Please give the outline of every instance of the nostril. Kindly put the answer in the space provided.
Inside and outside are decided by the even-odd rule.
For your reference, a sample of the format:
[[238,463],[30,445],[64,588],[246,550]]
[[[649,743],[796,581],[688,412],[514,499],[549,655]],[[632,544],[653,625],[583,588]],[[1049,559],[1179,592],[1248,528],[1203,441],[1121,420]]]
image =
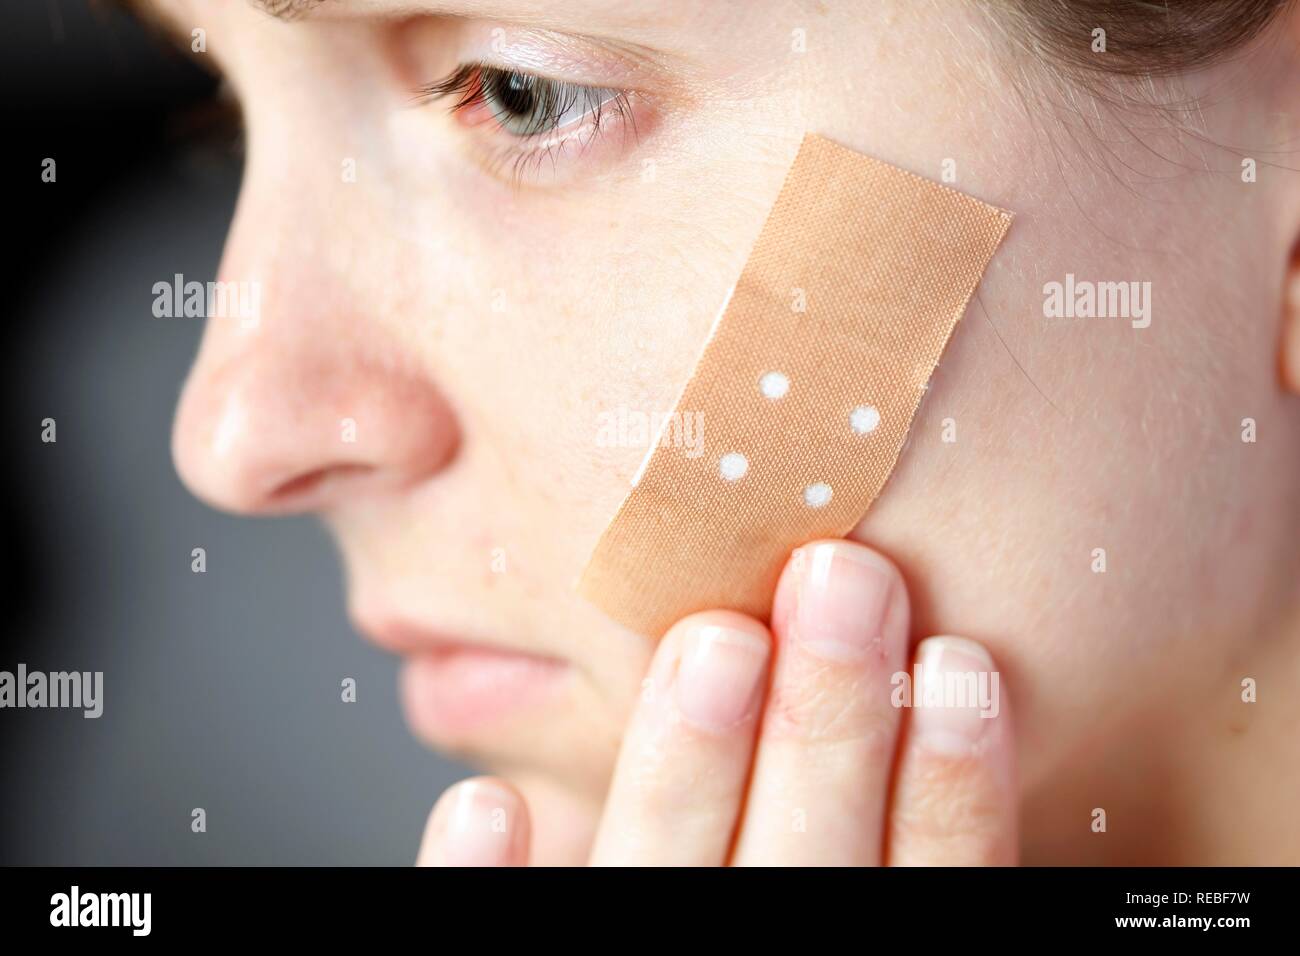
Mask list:
[[319,491],[326,482],[332,483],[341,479],[364,474],[374,470],[372,466],[352,463],[328,465],[299,475],[280,484],[271,491],[267,499],[269,505],[286,505],[297,501]]

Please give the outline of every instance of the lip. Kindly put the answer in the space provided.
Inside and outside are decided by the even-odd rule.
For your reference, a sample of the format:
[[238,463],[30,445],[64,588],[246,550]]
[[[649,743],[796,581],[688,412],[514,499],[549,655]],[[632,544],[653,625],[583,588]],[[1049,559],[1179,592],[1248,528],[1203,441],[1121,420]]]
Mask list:
[[563,661],[496,644],[450,636],[405,619],[357,617],[357,627],[382,648],[406,658],[400,682],[407,721],[420,736],[451,746],[479,731],[499,725],[544,700],[568,669]]

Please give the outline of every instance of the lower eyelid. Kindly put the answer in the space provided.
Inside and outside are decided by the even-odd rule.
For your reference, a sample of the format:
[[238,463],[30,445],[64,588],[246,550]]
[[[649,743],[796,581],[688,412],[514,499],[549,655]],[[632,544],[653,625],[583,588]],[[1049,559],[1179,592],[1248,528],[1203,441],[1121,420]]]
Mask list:
[[622,94],[617,91],[606,89],[599,89],[593,94],[589,94],[584,97],[583,112],[569,120],[558,123],[554,130],[558,131],[586,119]]
[[[644,119],[636,117],[637,106],[628,94],[616,91],[600,103],[600,116],[594,108],[562,127],[530,136],[514,136],[499,128],[475,137],[482,141],[475,145],[485,166],[496,175],[513,180],[517,185],[526,181],[533,169],[542,170],[557,180],[583,176],[584,169],[597,169],[615,164],[639,141]],[[480,103],[467,110],[460,120],[478,134],[486,122],[495,122],[490,107]]]

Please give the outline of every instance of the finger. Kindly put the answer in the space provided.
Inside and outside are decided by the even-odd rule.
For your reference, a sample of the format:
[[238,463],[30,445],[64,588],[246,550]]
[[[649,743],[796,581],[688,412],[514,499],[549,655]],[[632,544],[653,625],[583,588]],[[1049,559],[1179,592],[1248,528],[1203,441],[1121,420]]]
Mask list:
[[716,611],[693,615],[676,624],[663,639],[652,662],[645,690],[628,725],[593,850],[592,865],[677,865],[716,866],[725,862],[743,795],[766,678],[770,639],[765,626],[739,613]]
[[473,866],[496,867],[523,866],[527,864],[531,837],[529,815],[523,799],[513,787],[498,778],[480,777],[459,782],[446,790],[437,802],[427,822],[417,860],[417,866]]
[[891,676],[905,667],[910,606],[900,573],[889,561],[869,548],[847,541],[820,541],[796,550],[778,585],[772,618],[776,644],[772,687],[762,720],[750,788],[733,861],[739,865],[878,865],[882,857],[885,807],[900,715],[891,702]]
[[979,643],[959,637],[932,637],[918,644],[912,684],[912,697],[902,741],[891,811],[888,858],[891,865],[1013,865],[1017,859],[1017,786],[1011,722],[1007,698],[991,656]]

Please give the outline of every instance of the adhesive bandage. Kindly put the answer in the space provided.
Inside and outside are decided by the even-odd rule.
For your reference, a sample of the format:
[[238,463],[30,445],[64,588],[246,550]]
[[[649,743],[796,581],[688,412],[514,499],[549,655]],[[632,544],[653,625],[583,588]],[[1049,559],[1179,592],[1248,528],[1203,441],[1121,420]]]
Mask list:
[[766,619],[778,575],[792,548],[811,539],[844,536],[861,519],[886,482],[938,359],[1010,223],[1011,214],[944,186],[808,134],[676,408],[703,421],[703,453],[688,457],[680,446],[654,444],[633,488],[602,535],[578,585],[581,592],[621,624],[656,638],[687,613],[725,607]]

